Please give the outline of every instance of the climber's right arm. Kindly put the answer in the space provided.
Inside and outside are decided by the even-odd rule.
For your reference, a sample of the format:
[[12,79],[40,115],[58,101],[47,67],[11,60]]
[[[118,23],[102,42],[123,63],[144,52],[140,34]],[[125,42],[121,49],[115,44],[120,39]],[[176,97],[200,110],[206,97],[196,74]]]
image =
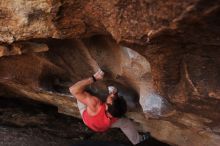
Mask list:
[[91,95],[87,92],[85,91],[85,87],[91,84],[97,80],[101,80],[103,77],[104,74],[101,70],[99,71],[92,76],[94,77],[87,78],[80,81],[79,81],[73,85],[69,88],[71,94],[78,100],[89,107],[89,108],[94,109],[94,107],[96,111],[96,107],[100,104],[100,100],[96,97]]

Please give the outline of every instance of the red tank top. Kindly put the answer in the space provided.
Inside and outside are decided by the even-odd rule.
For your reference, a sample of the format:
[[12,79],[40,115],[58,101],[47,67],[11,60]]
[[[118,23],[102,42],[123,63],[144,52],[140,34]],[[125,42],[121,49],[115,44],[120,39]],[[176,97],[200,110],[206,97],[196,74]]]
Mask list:
[[82,117],[85,124],[90,128],[96,132],[103,132],[109,129],[113,123],[117,121],[117,118],[111,118],[107,117],[106,112],[106,106],[105,104],[101,104],[101,109],[98,114],[94,115],[95,116],[90,116],[87,111],[86,109],[83,113],[83,116]]

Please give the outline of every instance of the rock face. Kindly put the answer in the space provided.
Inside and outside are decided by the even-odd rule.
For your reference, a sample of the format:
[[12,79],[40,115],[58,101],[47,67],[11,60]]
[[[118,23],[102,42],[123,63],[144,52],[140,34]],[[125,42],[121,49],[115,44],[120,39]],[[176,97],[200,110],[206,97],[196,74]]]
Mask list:
[[220,142],[220,106],[220,71],[219,47],[220,43],[220,2],[216,0],[187,0],[183,1],[167,0],[158,1],[148,0],[132,1],[116,0],[108,1],[88,0],[84,1],[60,0],[32,0],[28,1],[22,0],[5,0],[0,2],[0,84],[0,96],[9,97],[13,96],[30,98],[57,106],[60,112],[77,117],[79,116],[74,99],[68,91],[68,87],[73,83],[94,73],[98,68],[102,68],[106,73],[104,81],[94,85],[89,89],[104,99],[106,92],[106,86],[112,84],[118,87],[122,95],[126,98],[129,108],[128,116],[138,122],[140,130],[151,132],[153,136],[172,145],[189,146],[195,145],[204,146],[217,146]]

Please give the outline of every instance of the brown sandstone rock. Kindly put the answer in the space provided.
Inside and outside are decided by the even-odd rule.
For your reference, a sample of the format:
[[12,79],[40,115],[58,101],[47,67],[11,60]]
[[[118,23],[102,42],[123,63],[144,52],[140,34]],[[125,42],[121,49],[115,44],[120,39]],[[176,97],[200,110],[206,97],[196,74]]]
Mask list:
[[0,57],[5,56],[9,54],[8,48],[4,46],[0,46]]
[[[57,106],[60,112],[74,116],[79,116],[76,106],[68,91],[68,86],[81,79],[90,76],[100,67],[107,73],[104,81],[91,88],[105,96],[106,85],[113,84],[117,85],[126,97],[129,107],[136,113],[128,115],[138,122],[141,130],[149,131],[157,138],[173,145],[190,146],[195,145],[204,146],[208,145],[217,146],[220,142],[219,130],[220,112],[219,102],[220,92],[220,62],[219,58],[220,22],[219,18],[220,10],[219,0],[188,0],[182,1],[168,0],[156,1],[150,0],[132,1],[116,0],[110,1],[106,0],[102,1],[96,0],[92,1],[52,0],[29,1],[21,0],[6,0],[0,2],[0,56],[5,56],[0,58],[0,80],[1,88],[0,95],[7,96],[14,95],[27,97]],[[129,92],[138,93],[139,97]]]
[[18,55],[30,53],[39,52],[44,52],[49,50],[49,49],[46,44],[41,43],[25,42],[21,42],[17,43],[14,43],[11,45],[6,46],[8,47],[4,46],[0,46],[0,57],[5,56]]

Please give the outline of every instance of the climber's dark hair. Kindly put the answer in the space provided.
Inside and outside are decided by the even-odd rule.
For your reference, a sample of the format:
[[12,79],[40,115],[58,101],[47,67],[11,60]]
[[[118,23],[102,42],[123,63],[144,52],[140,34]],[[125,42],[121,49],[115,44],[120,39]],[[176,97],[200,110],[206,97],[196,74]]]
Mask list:
[[113,100],[112,104],[108,104],[108,110],[107,110],[113,117],[120,118],[124,115],[125,115],[125,114],[127,110],[127,106],[126,101],[122,98],[124,97],[118,96]]

